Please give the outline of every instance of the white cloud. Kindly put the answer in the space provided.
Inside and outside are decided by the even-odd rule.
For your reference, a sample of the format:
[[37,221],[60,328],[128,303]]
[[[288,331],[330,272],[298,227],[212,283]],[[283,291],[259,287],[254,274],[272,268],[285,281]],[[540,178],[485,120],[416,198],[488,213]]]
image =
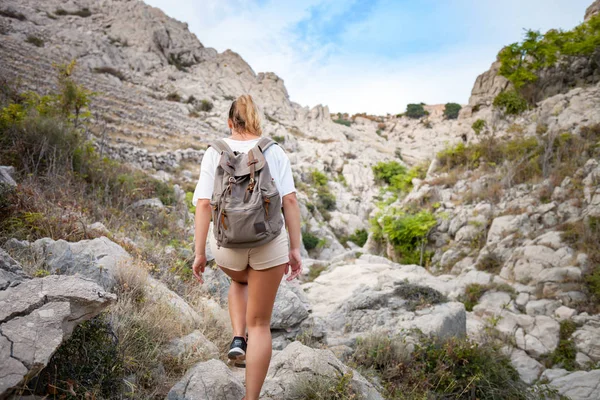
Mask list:
[[[453,0],[452,5],[457,11],[455,15],[437,15],[437,19],[443,19],[450,29],[458,28],[463,36],[452,46],[439,46],[433,51],[391,57],[380,54],[369,54],[368,44],[360,48],[342,48],[311,35],[301,43],[293,30],[297,23],[310,16],[310,8],[326,0],[294,1],[268,1],[262,4],[241,0],[211,0],[199,2],[192,0],[146,0],[149,4],[159,7],[172,17],[188,22],[191,29],[205,46],[213,47],[220,51],[231,49],[241,55],[255,71],[273,71],[283,78],[292,100],[303,105],[329,104],[331,111],[364,112],[381,114],[402,112],[407,102],[443,103],[449,101],[467,103],[475,77],[488,68],[501,46],[520,39],[524,28],[547,30],[554,27],[570,28],[580,22],[589,0],[507,0],[500,2],[489,0]],[[377,40],[377,33],[386,9],[379,9],[367,18],[345,32],[348,39],[365,32],[369,33],[369,40]],[[335,15],[347,3],[337,0],[321,10]],[[430,12],[435,13],[436,2],[430,1],[433,8]],[[401,4],[388,1],[386,7],[393,4],[397,7]]]

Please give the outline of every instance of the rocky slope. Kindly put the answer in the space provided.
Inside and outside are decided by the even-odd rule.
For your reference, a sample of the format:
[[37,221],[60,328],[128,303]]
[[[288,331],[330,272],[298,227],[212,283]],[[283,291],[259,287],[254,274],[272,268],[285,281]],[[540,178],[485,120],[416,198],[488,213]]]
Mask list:
[[[257,73],[232,50],[221,53],[203,46],[184,24],[137,0],[65,1],[4,0],[0,6],[0,76],[7,80],[20,80],[25,89],[46,90],[53,87],[52,63],[78,59],[77,79],[96,92],[92,105],[95,145],[113,157],[148,171],[163,180],[193,186],[207,142],[226,135],[225,116],[232,97],[250,92],[262,106],[265,134],[277,138],[291,158],[298,184],[304,230],[322,241],[311,253],[303,249],[307,265],[323,270],[314,280],[299,285],[282,283],[276,302],[272,325],[276,353],[265,385],[264,398],[285,398],[291,381],[314,374],[350,376],[353,389],[368,399],[381,399],[380,387],[340,362],[355,350],[357,339],[375,331],[401,336],[415,328],[438,337],[464,336],[479,340],[492,332],[506,343],[503,349],[525,382],[545,384],[574,399],[600,399],[600,316],[583,307],[591,298],[585,287],[585,276],[592,268],[589,249],[582,249],[564,235],[565,225],[582,226],[600,215],[600,164],[592,157],[558,182],[545,178],[515,184],[514,177],[522,165],[504,162],[491,169],[472,168],[450,171],[435,158],[435,153],[457,142],[477,143],[491,135],[502,141],[568,133],[577,137],[600,122],[600,89],[592,70],[572,66],[586,77],[577,88],[555,85],[535,108],[513,118],[491,107],[492,99],[510,83],[497,75],[498,62],[476,79],[471,98],[457,120],[444,120],[442,106],[425,106],[430,116],[419,120],[398,116],[356,117],[350,126],[333,122],[327,106],[303,107],[290,100],[282,79],[271,73]],[[97,239],[71,242],[46,238],[31,242],[10,240],[2,245],[15,259],[39,259],[52,276],[30,279],[7,253],[0,256],[0,304],[11,296],[10,307],[22,307],[2,320],[2,392],[36,375],[78,321],[92,317],[111,302],[120,277],[119,265],[133,265],[136,243],[94,223],[86,229],[98,232]],[[412,191],[383,207],[383,212],[397,208],[430,207],[437,223],[429,235],[428,249],[433,253],[428,268],[399,264],[392,245],[381,246],[372,234],[364,247],[342,245],[339,239],[369,225],[369,219],[379,214],[378,200],[394,197],[376,185],[371,167],[381,160],[415,163],[431,160],[425,180],[414,179]],[[176,358],[199,348],[205,361],[195,364],[169,392],[168,399],[207,398],[238,399],[243,392],[240,374],[218,360],[218,348],[200,332],[207,317],[162,282],[149,276],[144,285],[146,298],[175,310],[179,324],[191,327],[191,332],[171,342],[168,350]],[[203,297],[200,305],[212,315],[223,315],[228,281],[219,270],[207,270],[205,288],[216,301]],[[335,198],[335,210],[313,207],[320,199],[313,177],[315,170],[326,174],[326,188]],[[192,229],[184,192],[178,187],[176,205],[180,225]],[[547,361],[562,345],[574,349],[574,366]],[[152,215],[166,207],[156,198],[131,205],[133,211]],[[25,341],[51,343],[32,356],[13,336],[18,333]],[[481,292],[466,311],[464,296],[475,284]],[[0,168],[0,182],[15,186],[11,168]],[[57,291],[66,285],[77,290],[49,294],[39,287],[49,281]],[[476,136],[471,126],[479,118],[487,123],[482,136]],[[586,20],[600,10],[598,0],[587,9]],[[298,338],[329,350],[315,350],[296,342]],[[30,291],[42,293],[42,300],[26,295]],[[26,330],[32,326],[48,327],[41,332]],[[566,337],[562,326],[573,327]],[[494,268],[483,267],[494,259]]]

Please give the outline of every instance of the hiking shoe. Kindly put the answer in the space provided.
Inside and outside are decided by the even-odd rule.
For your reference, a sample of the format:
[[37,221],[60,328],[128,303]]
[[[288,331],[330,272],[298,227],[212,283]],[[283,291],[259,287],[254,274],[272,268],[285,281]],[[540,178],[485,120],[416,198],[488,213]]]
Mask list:
[[228,353],[228,359],[235,361],[241,361],[245,360],[246,351],[247,345],[246,339],[243,337],[235,336],[230,346],[230,349]]

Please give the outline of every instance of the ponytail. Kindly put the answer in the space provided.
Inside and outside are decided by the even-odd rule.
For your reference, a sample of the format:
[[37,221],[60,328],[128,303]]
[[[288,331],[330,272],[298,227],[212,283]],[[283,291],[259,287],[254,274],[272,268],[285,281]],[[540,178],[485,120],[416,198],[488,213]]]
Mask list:
[[247,132],[257,136],[262,136],[262,129],[260,123],[260,119],[257,107],[251,95],[246,94],[237,98],[232,104],[229,111],[229,118],[232,122],[234,129],[243,132]]

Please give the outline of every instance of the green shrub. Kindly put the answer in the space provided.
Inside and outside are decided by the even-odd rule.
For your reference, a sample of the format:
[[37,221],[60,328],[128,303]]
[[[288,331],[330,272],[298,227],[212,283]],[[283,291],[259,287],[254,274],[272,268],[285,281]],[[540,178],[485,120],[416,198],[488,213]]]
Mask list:
[[425,166],[421,164],[414,166],[409,170],[397,161],[391,161],[389,162],[380,162],[372,167],[375,179],[387,183],[392,190],[403,193],[408,193],[412,188],[412,180],[415,178],[424,179],[426,172]]
[[409,354],[401,338],[386,339],[381,337],[369,338],[357,341],[357,349],[353,359],[357,365],[377,373],[385,389],[385,397],[391,399],[462,399],[466,400],[477,399],[487,400],[506,399],[523,400],[535,398],[528,391],[527,386],[519,379],[519,375],[512,365],[509,358],[495,345],[488,343],[479,344],[466,338],[453,337],[445,341],[432,337],[421,336],[413,352]]
[[381,227],[381,233],[393,246],[402,264],[421,264],[421,249],[426,243],[429,232],[435,226],[437,222],[434,216],[425,210],[417,213],[409,213],[403,210],[393,209],[383,216]]
[[37,47],[44,47],[44,40],[36,36],[32,35],[28,35],[26,39],[26,42],[32,44]]
[[328,179],[326,175],[320,171],[316,169],[312,169],[310,173],[311,180],[313,184],[314,184],[318,187],[326,186],[328,182]]
[[514,115],[520,114],[528,109],[528,104],[525,98],[520,95],[516,90],[507,90],[498,94],[494,99],[493,103],[494,107],[501,109],[505,114]]
[[405,115],[410,118],[417,119],[418,119],[428,114],[426,112],[424,109],[423,104],[408,104],[406,110]]
[[357,229],[354,233],[349,236],[348,239],[349,240],[357,245],[357,246],[362,247],[366,242],[368,238],[368,232],[364,229]]
[[553,29],[542,35],[539,31],[528,30],[523,41],[519,43],[512,43],[501,50],[498,56],[501,65],[499,73],[513,83],[514,87],[518,89],[529,83],[537,81],[540,70],[555,65],[559,61],[570,57],[591,56],[597,49],[600,43],[600,15],[596,15],[569,31]]
[[102,67],[97,67],[92,70],[96,73],[100,73],[107,74],[117,77],[119,80],[124,81],[126,78],[124,74],[120,71],[112,67],[106,66]]
[[483,130],[486,126],[486,121],[482,119],[478,119],[472,124],[472,128],[476,135],[479,135]]
[[304,246],[307,251],[309,251],[317,247],[317,246],[319,242],[319,238],[309,232],[304,232],[302,235],[302,239]]
[[457,119],[460,111],[463,107],[459,104],[455,103],[447,103],[445,106],[444,112],[444,116],[448,119]]
[[201,102],[199,107],[200,111],[209,112],[213,109],[214,106],[212,102],[208,100],[204,99]]
[[176,102],[181,102],[181,96],[176,92],[171,92],[166,96],[166,100]]
[[284,143],[285,141],[285,136],[281,136],[275,135],[276,136],[272,136],[272,139],[278,143]]
[[336,199],[334,195],[330,192],[327,186],[319,186],[317,192],[317,196],[319,200],[317,207],[322,213],[322,209],[329,211],[335,210],[336,206]]
[[391,184],[391,180],[394,176],[401,175],[405,175],[407,172],[407,168],[403,165],[396,161],[392,161],[388,162],[380,162],[373,166],[372,169],[376,179],[384,182],[387,184]]
[[489,290],[489,286],[474,283],[466,286],[465,290],[463,295],[459,296],[458,300],[464,303],[466,311],[473,311],[473,308],[478,302],[485,292]]
[[349,127],[352,125],[352,121],[347,120],[343,119],[339,118],[341,119],[337,119],[333,120],[333,122],[339,124]]

